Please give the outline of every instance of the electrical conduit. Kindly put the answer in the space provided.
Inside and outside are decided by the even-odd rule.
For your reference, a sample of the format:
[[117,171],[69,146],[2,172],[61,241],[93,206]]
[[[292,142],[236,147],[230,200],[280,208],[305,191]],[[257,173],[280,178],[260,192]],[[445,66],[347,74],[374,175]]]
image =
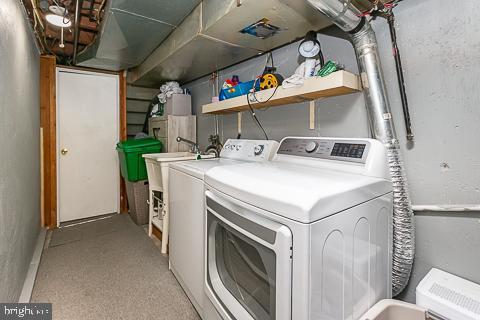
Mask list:
[[406,176],[389,104],[378,51],[376,36],[368,21],[361,17],[361,12],[347,0],[305,0],[312,6],[324,14],[343,30],[350,34],[356,54],[363,85],[366,104],[373,130],[373,136],[387,147],[388,162],[393,186],[393,252],[392,275],[392,291],[394,297],[404,290],[409,280],[413,264],[415,247],[413,212],[408,190]]

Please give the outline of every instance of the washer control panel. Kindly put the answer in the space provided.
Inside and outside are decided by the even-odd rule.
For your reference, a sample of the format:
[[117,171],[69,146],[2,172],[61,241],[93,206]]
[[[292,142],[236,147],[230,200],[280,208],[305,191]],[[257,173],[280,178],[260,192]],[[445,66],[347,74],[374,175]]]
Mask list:
[[324,159],[362,163],[365,163],[367,158],[370,145],[369,141],[360,139],[356,140],[325,138],[287,138],[282,141],[277,153],[278,154]]
[[278,142],[271,140],[257,140],[235,139],[228,139],[224,145],[220,155],[221,158],[235,159],[239,160],[254,161],[266,161],[271,160],[278,148]]

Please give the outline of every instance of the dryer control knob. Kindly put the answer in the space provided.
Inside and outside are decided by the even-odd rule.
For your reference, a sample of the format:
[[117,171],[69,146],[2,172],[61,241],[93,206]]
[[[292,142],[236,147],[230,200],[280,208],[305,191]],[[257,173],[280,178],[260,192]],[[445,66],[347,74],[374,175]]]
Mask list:
[[313,152],[317,149],[318,145],[317,142],[313,141],[312,141],[308,143],[307,144],[305,148],[305,150],[307,153],[311,153]]
[[254,154],[257,156],[261,155],[264,149],[264,145],[256,145],[254,148]]

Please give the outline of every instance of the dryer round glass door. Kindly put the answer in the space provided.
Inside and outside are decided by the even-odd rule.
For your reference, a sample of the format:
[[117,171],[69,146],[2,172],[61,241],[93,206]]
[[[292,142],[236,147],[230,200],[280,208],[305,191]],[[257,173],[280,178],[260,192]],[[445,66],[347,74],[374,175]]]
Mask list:
[[284,303],[291,300],[289,289],[282,289],[291,285],[291,269],[290,250],[291,240],[290,233],[284,234],[286,227],[274,223],[277,228],[270,229],[263,224],[258,224],[262,219],[257,216],[257,221],[253,221],[207,198],[207,262],[207,285],[226,314],[233,319],[255,319],[276,320],[283,319],[285,314]]
[[255,319],[275,319],[276,273],[275,275],[276,259],[275,252],[250,240],[238,232],[229,227],[222,222],[211,217],[215,221],[210,221],[215,244],[215,262],[218,275],[223,285],[248,312]]

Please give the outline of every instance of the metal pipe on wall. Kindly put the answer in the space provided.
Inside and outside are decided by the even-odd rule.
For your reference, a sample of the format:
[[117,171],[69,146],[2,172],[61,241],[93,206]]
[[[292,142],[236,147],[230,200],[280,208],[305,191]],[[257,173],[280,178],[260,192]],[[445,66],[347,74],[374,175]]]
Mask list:
[[42,19],[41,16],[38,11],[38,8],[36,0],[31,0],[32,8],[34,17],[34,21],[35,25],[34,26],[34,31],[36,28],[36,24],[38,23],[43,31],[44,29],[45,31],[45,27]]
[[73,65],[76,65],[77,61],[78,44],[79,38],[80,17],[81,9],[83,1],[84,0],[76,0],[75,9],[75,17],[74,34],[73,55]]
[[480,205],[468,204],[442,204],[438,205],[412,205],[412,207],[413,211],[420,212],[480,212]]
[[305,0],[312,6],[328,17],[340,28],[350,34],[357,58],[363,86],[365,100],[371,123],[374,137],[384,143],[387,149],[388,161],[393,187],[393,252],[392,275],[392,292],[394,296],[403,291],[409,280],[413,264],[415,246],[413,213],[408,190],[406,177],[389,103],[378,51],[376,36],[369,22],[362,16],[360,11],[347,0]]
[[414,135],[412,131],[412,127],[407,96],[406,93],[405,83],[401,58],[400,52],[397,43],[397,37],[395,27],[395,17],[392,10],[387,17],[392,45],[392,48],[395,61],[397,77],[402,104],[405,124],[406,134],[407,140],[412,141],[414,140]]
[[[43,32],[44,28],[43,22],[42,22],[41,18],[39,18],[38,8],[35,1],[31,0],[33,13],[33,18],[34,24],[31,29],[33,33],[35,40],[35,44],[37,49],[40,54],[44,54],[46,52],[45,47],[42,41],[41,42],[42,37],[41,33]],[[25,1],[21,1],[23,2],[22,10],[24,11],[24,15],[26,22],[27,20],[27,25],[31,25],[28,16],[25,5]],[[37,23],[41,28],[41,32],[39,33],[37,29]]]

